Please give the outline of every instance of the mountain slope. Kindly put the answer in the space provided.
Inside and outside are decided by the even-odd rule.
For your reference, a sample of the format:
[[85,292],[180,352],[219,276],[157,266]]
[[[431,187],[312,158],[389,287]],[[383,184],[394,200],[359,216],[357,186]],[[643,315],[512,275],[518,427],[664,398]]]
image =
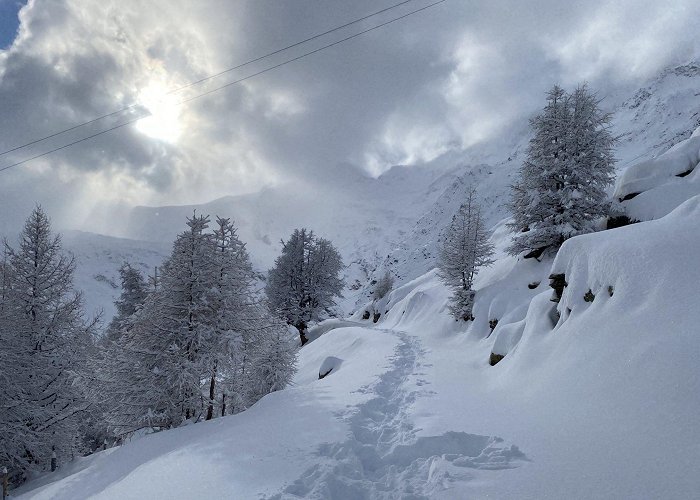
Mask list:
[[[695,422],[699,407],[700,373],[695,360],[700,353],[700,311],[693,306],[700,289],[700,273],[693,250],[700,244],[700,196],[695,196],[662,219],[574,238],[566,243],[553,263],[501,258],[498,266],[479,276],[475,322],[465,325],[447,315],[447,292],[432,271],[390,293],[386,301],[387,312],[376,326],[369,322],[332,329],[300,350],[300,369],[291,388],[265,397],[249,411],[230,417],[143,437],[123,446],[88,457],[24,486],[16,498],[267,498],[274,499],[435,498],[692,498],[700,485],[694,466],[700,458],[700,430]],[[526,286],[532,277],[553,271],[564,272],[569,283],[558,306],[546,284],[533,291]],[[503,346],[502,337],[511,339],[503,360],[490,367],[489,353]],[[493,333],[483,318],[505,311]],[[589,287],[596,295],[592,303],[582,299]],[[333,371],[320,381],[320,369],[333,365]],[[512,325],[521,331],[515,339]]]
[[104,327],[116,313],[114,301],[121,293],[118,270],[124,262],[129,262],[146,276],[153,274],[155,267],[160,265],[170,251],[171,242],[151,242],[117,238],[79,231],[67,231],[62,234],[62,242],[65,249],[76,257],[76,270],[74,278],[75,287],[83,292],[86,313],[89,318],[101,313]]
[[[477,275],[473,323],[456,322],[447,312],[448,292],[431,269],[422,274],[426,262],[403,264],[416,275],[375,303],[367,302],[347,321],[336,321],[300,351],[300,369],[291,388],[266,396],[248,412],[141,438],[120,447],[87,457],[23,486],[17,498],[180,498],[205,497],[350,499],[355,498],[693,498],[700,487],[696,464],[700,461],[700,429],[695,422],[700,411],[699,324],[700,266],[696,265],[700,238],[700,194],[694,189],[698,163],[697,134],[690,133],[668,153],[633,165],[621,175],[616,192],[643,192],[620,205],[632,214],[652,213],[635,224],[568,239],[553,260],[522,259],[504,254],[509,237],[502,219],[494,225],[496,263]],[[467,183],[458,177],[436,178],[444,195],[422,223],[424,243]],[[567,284],[557,302],[547,280],[552,273],[563,274]],[[377,325],[361,319],[365,308],[382,312]],[[485,186],[491,181],[488,166],[472,173]],[[660,196],[667,202],[662,212],[654,213]],[[660,195],[669,184],[679,196]],[[398,254],[411,255],[408,243]]]
[[[464,172],[406,232],[405,236],[377,266],[370,279],[378,279],[388,269],[400,283],[405,283],[434,267],[441,232],[458,208],[469,185],[475,186],[489,226],[508,216],[506,205],[511,185],[523,160],[529,138],[527,124],[521,123],[498,141],[473,148],[457,159],[450,155],[450,160],[465,165]],[[700,64],[692,62],[687,64],[666,69],[637,89],[623,89],[603,98],[602,107],[613,111],[612,130],[621,138],[616,153],[618,176],[634,163],[636,170],[644,159],[653,159],[673,146],[689,138],[700,125]],[[689,192],[677,195],[675,199],[688,199]],[[362,297],[368,297],[371,286],[367,286]],[[615,195],[621,197],[626,194],[617,189]],[[487,160],[489,164],[478,164],[479,160]]]

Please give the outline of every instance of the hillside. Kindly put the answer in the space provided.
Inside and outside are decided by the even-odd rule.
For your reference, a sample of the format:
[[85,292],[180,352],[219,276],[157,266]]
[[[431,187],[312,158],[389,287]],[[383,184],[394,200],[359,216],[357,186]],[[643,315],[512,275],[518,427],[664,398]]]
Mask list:
[[[241,414],[144,437],[77,461],[22,487],[16,498],[53,499],[94,498],[374,498],[693,498],[700,487],[695,469],[700,456],[699,400],[700,374],[696,360],[700,353],[700,310],[695,306],[700,289],[700,270],[694,250],[700,247],[700,197],[695,180],[700,162],[698,131],[653,161],[634,164],[623,173],[615,191],[651,193],[629,208],[631,217],[657,206],[656,190],[686,194],[673,197],[664,210],[628,226],[575,237],[567,241],[553,260],[525,260],[503,254],[509,237],[501,220],[494,229],[497,263],[479,273],[473,323],[455,322],[446,311],[448,293],[432,270],[398,287],[377,303],[367,303],[345,322],[334,322],[300,352],[299,369],[291,388],[266,396],[251,409]],[[547,278],[553,273],[564,274],[567,285],[557,303]],[[363,310],[374,308],[382,313],[377,325],[361,319]]]
[[119,274],[118,270],[124,262],[129,262],[146,276],[153,274],[155,267],[160,265],[170,251],[171,242],[142,241],[118,238],[78,231],[68,231],[62,234],[63,247],[75,256],[76,261],[75,284],[76,288],[82,291],[86,314],[90,317],[101,314],[103,326],[106,326],[115,313],[114,302],[121,292]]
[[[143,259],[137,255],[155,243],[158,255],[167,255],[171,242],[184,226],[185,218],[194,212],[233,217],[257,267],[262,272],[271,266],[280,249],[279,241],[298,226],[306,226],[335,242],[348,266],[346,273],[347,290],[340,309],[346,313],[352,312],[370,296],[373,281],[389,270],[399,283],[406,283],[433,268],[441,230],[458,207],[468,186],[478,186],[480,200],[491,226],[506,216],[508,189],[519,166],[529,139],[527,124],[524,120],[512,125],[499,140],[477,145],[465,151],[447,153],[427,164],[394,167],[376,179],[367,176],[348,165],[331,171],[335,179],[335,189],[291,182],[248,195],[227,197],[198,205],[155,207],[138,207],[120,212],[108,226],[88,218],[84,226],[118,238],[113,245],[103,236],[82,232],[79,244],[66,241],[69,250],[88,257],[84,270],[83,259],[78,259],[77,285],[87,292],[89,312],[104,309],[106,321],[110,317],[115,293],[99,275],[104,274],[110,281],[116,277],[117,262],[133,257],[150,271],[163,257]],[[675,144],[687,139],[700,124],[700,65],[692,63],[668,68],[639,87],[619,89],[603,98],[604,107],[614,112],[613,129],[621,137],[617,153],[619,174],[629,166],[655,158]],[[110,248],[120,249],[112,256]]]

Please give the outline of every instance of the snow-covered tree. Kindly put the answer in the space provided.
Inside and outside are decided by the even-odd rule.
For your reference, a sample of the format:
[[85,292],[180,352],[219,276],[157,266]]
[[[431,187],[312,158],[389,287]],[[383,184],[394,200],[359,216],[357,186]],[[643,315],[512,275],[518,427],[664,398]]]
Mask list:
[[[227,386],[230,399],[232,392],[239,393],[240,387],[233,388],[240,379],[237,373],[246,360],[244,350],[248,343],[248,333],[257,319],[256,294],[254,290],[254,275],[252,265],[244,245],[238,237],[235,227],[228,218],[217,217],[216,227],[213,234],[214,252],[212,256],[213,266],[212,284],[208,300],[210,317],[212,321],[207,351],[211,356],[205,363],[209,370],[207,420],[214,418],[215,406],[219,406],[222,416],[226,411]],[[228,406],[230,411],[238,406],[234,403]]]
[[[176,426],[185,420],[205,420],[241,411],[271,390],[276,390],[291,377],[290,367],[294,365],[295,354],[269,340],[274,332],[285,328],[279,319],[272,316],[255,289],[255,277],[249,256],[230,219],[218,218],[213,232],[206,232],[209,221],[208,217],[192,217],[187,220],[188,229],[175,240],[172,253],[160,269],[158,286],[150,292],[144,303],[129,320],[129,325],[115,341],[108,344],[96,366],[100,376],[94,387],[106,398],[106,420],[117,435],[127,435],[141,429],[159,430]],[[274,384],[269,383],[271,372],[280,378]]]
[[548,93],[547,104],[541,114],[530,121],[534,134],[529,145],[526,160],[520,170],[518,179],[512,188],[510,207],[513,218],[510,228],[514,231],[513,241],[508,250],[513,256],[527,251],[531,257],[555,252],[565,240],[576,235],[594,231],[597,220],[609,214],[606,188],[613,182],[615,161],[613,151],[616,140],[609,130],[610,114],[602,111],[599,106],[600,102],[585,85],[581,85],[571,95],[556,85]]
[[107,329],[107,338],[114,341],[128,325],[130,319],[134,314],[145,302],[148,292],[148,285],[143,275],[138,270],[128,263],[124,263],[119,270],[122,291],[120,297],[115,302],[117,312]]
[[259,341],[250,354],[252,358],[249,370],[249,380],[247,397],[250,402],[254,402],[269,393],[284,389],[289,383],[296,370],[296,355],[298,347],[286,325],[271,320],[270,323],[259,330]]
[[[208,300],[212,284],[214,243],[211,234],[205,232],[209,223],[209,217],[195,215],[187,220],[188,229],[176,238],[172,253],[161,268],[160,291],[157,295],[156,316],[148,319],[152,327],[167,341],[167,353],[170,365],[164,373],[169,390],[174,391],[175,399],[181,417],[185,419],[198,418],[202,411],[202,400],[200,389],[202,374],[205,370],[204,366],[211,357],[213,331]],[[179,423],[177,417],[173,416],[174,423]]]
[[489,240],[490,235],[485,227],[476,198],[476,193],[475,189],[469,189],[466,199],[452,219],[445,231],[439,249],[438,268],[439,276],[452,291],[452,295],[450,299],[450,310],[455,317],[466,321],[472,319],[472,311],[475,292],[472,287],[475,274],[480,267],[492,264],[493,246]]
[[201,390],[202,381],[208,371],[205,360],[211,359],[212,324],[208,300],[212,285],[214,244],[212,235],[205,232],[209,222],[208,217],[194,216],[187,219],[188,229],[177,237],[170,256],[159,270],[158,287],[150,293],[144,303],[129,320],[130,324],[115,341],[108,344],[96,368],[99,379],[94,385],[97,391],[104,394],[106,419],[116,435],[126,435],[140,429],[166,429],[180,424],[183,420],[200,418],[205,406]]
[[2,303],[0,307],[0,462],[22,471],[46,469],[54,451],[62,462],[79,450],[81,415],[89,406],[76,382],[86,366],[86,358],[93,344],[92,325],[83,320],[81,295],[73,289],[74,260],[62,252],[60,236],[52,236],[49,219],[40,207],[36,207],[24,225],[17,249],[5,244],[6,258],[2,266]]
[[322,314],[329,312],[335,304],[335,298],[340,297],[344,284],[340,274],[343,267],[341,256],[329,240],[314,237],[313,232],[304,229],[298,229],[293,232],[288,241],[282,243],[282,254],[276,259],[274,267],[269,271],[266,289],[267,296],[272,309],[289,324],[298,329],[302,346],[307,342],[306,332],[309,322],[318,320]]

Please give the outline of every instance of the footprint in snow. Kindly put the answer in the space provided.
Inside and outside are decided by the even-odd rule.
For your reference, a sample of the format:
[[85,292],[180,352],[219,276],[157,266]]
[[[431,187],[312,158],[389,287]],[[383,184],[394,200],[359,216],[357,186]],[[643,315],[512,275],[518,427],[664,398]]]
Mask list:
[[307,499],[342,500],[371,499],[427,499],[458,481],[468,481],[475,475],[468,471],[513,469],[528,459],[515,445],[507,446],[501,438],[457,432],[447,432],[439,436],[417,436],[407,412],[416,397],[416,392],[408,392],[403,384],[413,373],[422,351],[418,340],[400,332],[394,332],[401,340],[392,359],[392,364],[371,389],[375,397],[357,407],[356,411],[348,418],[351,434],[347,441],[322,445],[318,451],[318,463],[305,471],[302,476],[270,499],[276,500]]

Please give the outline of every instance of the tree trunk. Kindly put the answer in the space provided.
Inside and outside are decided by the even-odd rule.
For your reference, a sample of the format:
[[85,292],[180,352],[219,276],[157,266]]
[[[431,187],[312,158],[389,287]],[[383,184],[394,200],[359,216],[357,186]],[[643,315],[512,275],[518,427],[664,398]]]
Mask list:
[[299,332],[300,338],[301,346],[303,346],[308,342],[308,338],[306,336],[306,332],[307,326],[305,322],[301,320],[299,320],[295,325],[295,326]]
[[215,394],[215,390],[217,367],[215,362],[213,371],[210,382],[209,395],[209,402],[206,416],[205,420],[211,420],[213,417],[214,400]]

